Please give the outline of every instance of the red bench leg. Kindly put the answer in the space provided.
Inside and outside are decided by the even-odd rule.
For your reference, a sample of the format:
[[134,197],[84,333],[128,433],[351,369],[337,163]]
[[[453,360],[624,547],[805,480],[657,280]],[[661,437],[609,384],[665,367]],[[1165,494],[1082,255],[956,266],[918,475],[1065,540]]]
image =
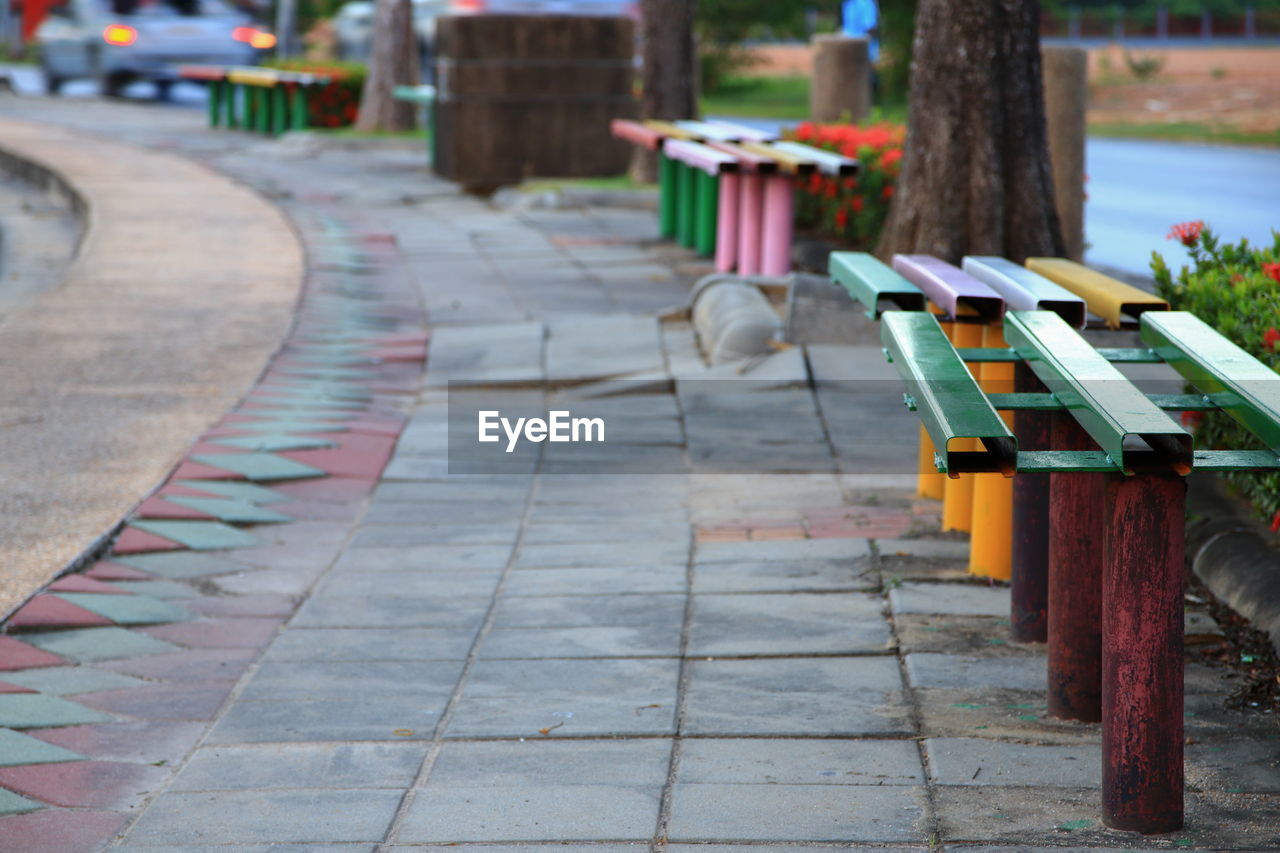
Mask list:
[[[1046,642],[1047,634],[1049,536],[1050,532],[1049,483],[1051,474],[1023,474],[1013,478],[1013,505],[1011,566],[1011,638],[1019,642]],[[1053,415],[1047,412],[1021,410],[1014,413],[1014,429],[1021,449],[1050,450]],[[1028,366],[1020,361],[1014,367],[1014,388],[1015,392],[1041,392],[1045,389]]]
[[1103,821],[1110,827],[1148,834],[1174,831],[1182,827],[1184,774],[1183,620],[1185,480],[1167,474],[1141,474],[1133,477],[1107,476],[1107,503],[1110,513],[1102,596],[1103,660]]

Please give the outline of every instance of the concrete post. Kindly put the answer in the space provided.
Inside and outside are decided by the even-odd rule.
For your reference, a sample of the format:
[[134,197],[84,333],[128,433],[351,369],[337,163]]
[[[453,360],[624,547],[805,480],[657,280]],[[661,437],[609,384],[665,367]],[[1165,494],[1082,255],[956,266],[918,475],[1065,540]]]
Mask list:
[[871,108],[871,70],[869,58],[869,41],[865,38],[850,38],[840,35],[818,35],[813,40],[813,65],[810,104],[810,118],[817,122],[860,122],[869,116]]
[[1087,96],[1087,53],[1083,48],[1064,46],[1042,46],[1046,118],[1050,157],[1053,173],[1056,205],[1068,258],[1077,261],[1083,260],[1084,242],[1085,153],[1085,115]]

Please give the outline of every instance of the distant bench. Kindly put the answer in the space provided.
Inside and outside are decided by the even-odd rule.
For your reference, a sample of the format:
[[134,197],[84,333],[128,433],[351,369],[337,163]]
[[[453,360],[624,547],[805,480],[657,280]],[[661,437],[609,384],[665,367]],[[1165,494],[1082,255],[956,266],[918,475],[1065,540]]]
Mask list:
[[246,66],[189,65],[180,67],[178,73],[179,78],[207,85],[209,91],[208,106],[209,127],[238,128],[277,135],[290,130],[302,130],[310,127],[307,97],[312,87],[326,85],[334,78],[330,75]]

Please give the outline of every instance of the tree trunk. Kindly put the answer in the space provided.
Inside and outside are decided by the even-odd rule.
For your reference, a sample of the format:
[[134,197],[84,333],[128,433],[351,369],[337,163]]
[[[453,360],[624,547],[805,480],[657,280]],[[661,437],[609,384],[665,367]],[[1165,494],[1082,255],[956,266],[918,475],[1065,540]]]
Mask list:
[[[642,0],[643,54],[641,117],[648,119],[688,119],[697,117],[697,58],[694,42],[693,28],[696,0]],[[656,182],[656,158],[652,152],[637,148],[632,161],[631,173],[634,180],[645,183]]]
[[415,126],[416,104],[394,100],[392,92],[396,85],[418,85],[419,77],[417,44],[412,24],[412,8],[410,0],[376,0],[370,59],[362,93],[356,129],[367,132],[412,130]]
[[1062,256],[1065,250],[1055,206],[1047,143],[1038,32],[1038,3],[1033,0],[919,0],[913,51],[908,130],[901,175],[877,253],[885,258],[895,253],[928,253],[956,263],[965,254],[999,255],[1020,262],[1029,256]]

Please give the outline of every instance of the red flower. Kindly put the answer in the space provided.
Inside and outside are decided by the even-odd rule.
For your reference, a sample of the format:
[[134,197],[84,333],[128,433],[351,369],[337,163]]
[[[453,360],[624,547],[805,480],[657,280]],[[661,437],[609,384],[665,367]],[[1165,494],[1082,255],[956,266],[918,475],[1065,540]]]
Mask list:
[[1273,327],[1268,329],[1264,334],[1264,347],[1268,350],[1274,351],[1277,343],[1280,342],[1280,331]]
[[1193,429],[1199,427],[1203,420],[1204,416],[1202,412],[1196,411],[1183,411],[1180,416],[1181,423],[1186,427]]
[[1271,524],[1271,531],[1274,532],[1280,531],[1280,512],[1277,512],[1273,518]]
[[1204,228],[1204,221],[1197,220],[1173,225],[1166,239],[1176,239],[1185,246],[1194,246],[1199,239]]
[[881,195],[886,200],[891,199],[894,193],[894,186],[887,186],[883,188]]
[[859,213],[863,210],[865,202],[863,196],[854,196],[850,203],[850,206],[855,213]]
[[823,179],[820,173],[814,172],[809,179],[809,192],[816,195],[820,192],[823,184]]
[[901,160],[903,155],[902,149],[898,148],[891,148],[882,155],[881,160],[881,166],[887,170],[895,168]]
[[1262,271],[1269,277],[1278,283],[1280,283],[1280,262],[1275,263],[1266,263],[1262,264]]
[[830,180],[825,183],[823,195],[826,199],[835,199],[838,193],[838,183],[834,180]]
[[844,207],[838,208],[835,214],[835,223],[838,228],[843,229],[847,227],[849,219],[848,211]]

